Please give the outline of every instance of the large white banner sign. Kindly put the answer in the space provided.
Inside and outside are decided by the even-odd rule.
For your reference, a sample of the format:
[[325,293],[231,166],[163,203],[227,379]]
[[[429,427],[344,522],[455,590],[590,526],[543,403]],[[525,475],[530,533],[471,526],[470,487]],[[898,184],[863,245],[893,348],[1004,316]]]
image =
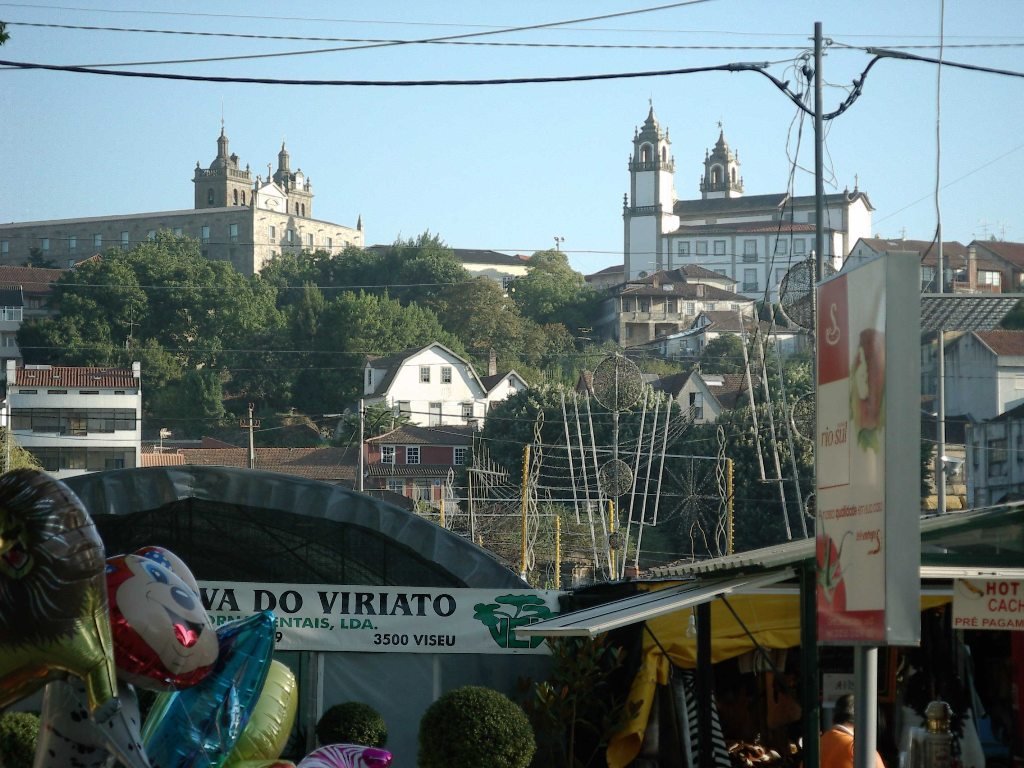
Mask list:
[[916,644],[919,638],[919,479],[920,475],[919,362],[919,265],[913,257],[895,254],[865,263],[821,284],[818,289],[817,376],[816,506],[818,640],[825,644]]
[[277,624],[277,646],[278,650],[425,653],[547,653],[541,638],[518,639],[513,629],[556,616],[558,612],[558,592],[545,590],[509,590],[260,583],[200,581],[203,604],[215,626],[267,610],[274,611]]

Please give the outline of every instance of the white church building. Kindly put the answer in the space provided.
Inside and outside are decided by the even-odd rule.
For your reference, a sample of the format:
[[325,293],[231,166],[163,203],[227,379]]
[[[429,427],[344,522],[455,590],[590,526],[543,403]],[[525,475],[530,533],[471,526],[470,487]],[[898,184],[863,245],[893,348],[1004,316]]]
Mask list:
[[[668,130],[659,124],[652,106],[643,125],[635,131],[629,164],[630,190],[624,197],[624,280],[631,281],[659,271],[697,265],[731,278],[737,282],[737,292],[749,298],[777,300],[777,287],[790,266],[811,256],[815,246],[815,196],[794,196],[785,192],[745,196],[738,152],[730,148],[721,130],[715,147],[705,154],[699,199],[677,199],[674,182],[675,166]],[[838,269],[858,239],[870,237],[872,204],[865,193],[855,188],[825,196],[825,258]]]

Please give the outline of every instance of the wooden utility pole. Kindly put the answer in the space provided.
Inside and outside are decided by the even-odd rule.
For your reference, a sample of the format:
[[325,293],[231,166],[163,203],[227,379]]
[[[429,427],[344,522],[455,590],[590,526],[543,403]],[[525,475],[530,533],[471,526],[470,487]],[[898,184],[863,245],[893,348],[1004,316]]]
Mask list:
[[256,461],[254,442],[254,430],[260,427],[260,420],[254,418],[254,403],[248,403],[248,419],[240,419],[240,428],[248,430],[248,468],[255,469]]

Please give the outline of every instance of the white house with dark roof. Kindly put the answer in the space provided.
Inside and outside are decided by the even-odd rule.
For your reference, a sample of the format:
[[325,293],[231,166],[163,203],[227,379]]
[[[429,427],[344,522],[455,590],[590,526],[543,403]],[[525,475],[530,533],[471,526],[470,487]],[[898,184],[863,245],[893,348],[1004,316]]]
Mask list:
[[409,418],[412,423],[421,426],[462,425],[481,425],[491,404],[504,399],[527,385],[514,370],[500,375],[495,371],[488,379],[488,385],[483,382],[469,362],[440,343],[435,342],[423,347],[407,350],[385,357],[368,360],[364,369],[364,400],[366,405],[383,404]]
[[[454,257],[472,277],[486,277],[498,283],[506,292],[514,279],[526,276],[528,270],[527,257],[515,255],[515,256],[492,250],[478,249],[451,248]],[[384,251],[393,246],[378,244],[370,247],[366,250],[377,251]]]
[[37,365],[19,367],[14,360],[6,363],[6,415],[17,443],[30,452],[48,473],[59,479],[87,472],[140,467],[142,395],[140,363],[134,362],[131,369]]
[[680,405],[685,417],[695,423],[714,423],[724,411],[745,405],[747,396],[746,377],[742,374],[703,374],[697,370],[663,376],[650,383],[654,391],[667,394]]
[[526,275],[528,270],[527,257],[514,256],[491,250],[453,248],[453,252],[456,258],[473,277],[486,277],[499,283],[507,293],[512,281]]
[[970,417],[972,421],[983,421],[994,418],[1024,403],[1024,331],[1005,330],[967,332],[947,344],[945,350],[945,412],[951,416],[961,415]]
[[[700,199],[678,199],[674,188],[675,162],[667,129],[661,127],[651,107],[645,123],[633,133],[633,153],[629,161],[630,189],[623,202],[625,280],[632,280],[651,273],[694,263],[737,280],[739,292],[751,298],[777,300],[777,287],[790,265],[809,258],[815,246],[815,197],[780,193],[745,196],[738,153],[730,148],[722,131],[713,149],[705,153],[703,176],[699,185]],[[856,186],[853,190],[825,196],[825,256],[838,270],[843,259],[859,238],[871,236],[871,202]]]

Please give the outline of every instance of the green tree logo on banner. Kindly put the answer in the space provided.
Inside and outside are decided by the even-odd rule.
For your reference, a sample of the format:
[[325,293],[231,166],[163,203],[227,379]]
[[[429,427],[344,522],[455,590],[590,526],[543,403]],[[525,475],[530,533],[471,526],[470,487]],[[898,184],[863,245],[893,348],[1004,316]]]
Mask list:
[[502,649],[527,648],[537,648],[545,638],[539,636],[524,640],[517,638],[514,629],[556,616],[545,604],[541,597],[534,595],[509,595],[497,596],[493,603],[479,603],[474,606],[474,617],[488,628],[493,641]]

